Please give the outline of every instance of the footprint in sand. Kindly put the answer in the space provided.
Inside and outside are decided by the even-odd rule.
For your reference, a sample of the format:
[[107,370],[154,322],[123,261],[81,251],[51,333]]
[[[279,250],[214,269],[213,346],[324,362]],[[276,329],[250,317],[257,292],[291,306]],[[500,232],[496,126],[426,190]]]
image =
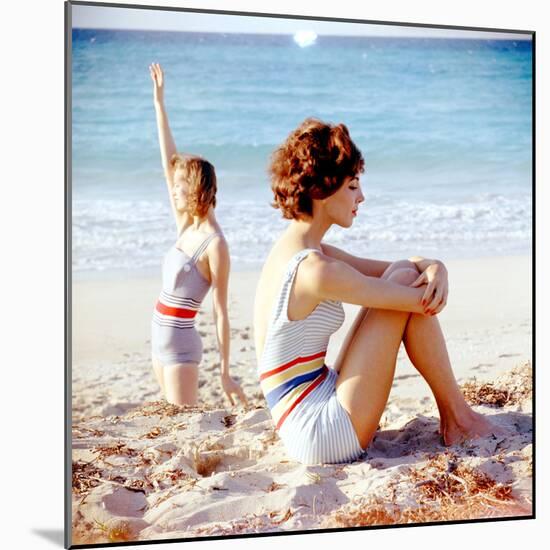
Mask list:
[[484,370],[490,367],[494,366],[494,364],[492,363],[481,363],[477,365],[473,367],[472,366],[472,370]]

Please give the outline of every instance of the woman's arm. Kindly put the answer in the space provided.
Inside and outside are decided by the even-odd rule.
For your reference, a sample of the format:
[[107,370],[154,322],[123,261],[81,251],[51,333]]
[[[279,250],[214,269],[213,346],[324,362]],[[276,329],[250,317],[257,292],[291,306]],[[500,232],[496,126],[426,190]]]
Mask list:
[[164,104],[164,75],[162,69],[159,64],[153,63],[149,68],[153,83],[154,103],[162,164],[165,176],[170,184],[173,176],[169,162],[171,157],[177,151],[170,128],[166,111]]
[[170,163],[170,159],[177,151],[176,146],[170,128],[167,114],[164,103],[164,75],[162,69],[159,64],[153,63],[149,68],[153,83],[154,103],[162,164],[169,197],[173,213],[175,217],[179,233],[185,224],[185,216],[176,209],[172,190],[174,173]]
[[448,272],[442,261],[426,259],[416,256],[408,259],[415,264],[420,272],[420,275],[412,285],[414,287],[423,285],[427,285],[422,298],[422,304],[426,306],[427,311],[435,310],[441,304],[445,305],[448,297]]
[[380,277],[391,264],[391,262],[358,257],[348,253],[332,245],[322,243],[321,246],[325,255],[329,257],[346,263],[361,273],[371,277]]
[[231,394],[236,393],[243,404],[247,403],[245,395],[238,383],[231,378],[229,370],[230,364],[230,328],[227,304],[228,298],[228,284],[230,265],[230,258],[227,244],[224,239],[215,238],[210,248],[208,257],[209,261],[212,283],[213,311],[220,358],[222,386],[231,404],[235,405]]
[[426,312],[440,312],[440,304],[446,305],[448,294],[447,270],[443,263],[438,260],[426,259],[415,255],[407,260],[401,260],[397,262],[389,262],[357,257],[331,245],[322,243],[322,248],[325,255],[336,260],[340,260],[364,275],[379,278],[390,265],[397,267],[408,267],[415,268],[421,274],[412,286],[416,287],[426,285],[422,298],[422,305],[426,307]]
[[424,272],[430,265],[438,264],[442,265],[444,264],[440,260],[430,259],[426,259],[422,257],[418,256],[414,256],[408,259],[408,260],[416,265],[420,273]]
[[[395,283],[378,277],[366,276],[345,262],[333,259],[329,257],[312,254],[304,264],[306,270],[302,279],[310,292],[320,300],[336,300],[352,304],[380,309],[406,311],[423,314],[427,314],[427,308],[422,305],[421,301],[424,294],[424,289],[409,287]],[[442,302],[434,312],[439,313],[444,306]]]

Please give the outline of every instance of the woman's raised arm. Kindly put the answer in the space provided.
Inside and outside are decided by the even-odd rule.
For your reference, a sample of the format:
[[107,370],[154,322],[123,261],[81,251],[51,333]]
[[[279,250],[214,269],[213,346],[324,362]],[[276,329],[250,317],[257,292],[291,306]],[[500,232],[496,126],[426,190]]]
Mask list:
[[149,66],[150,73],[153,83],[154,103],[158,133],[161,156],[161,160],[172,210],[174,214],[178,228],[178,232],[183,224],[182,215],[176,208],[173,195],[173,178],[174,174],[170,162],[171,156],[177,152],[176,146],[171,132],[164,103],[164,75],[161,67],[158,63],[154,63]]
[[161,67],[158,63],[154,63],[149,66],[151,77],[153,81],[154,105],[155,109],[162,164],[166,178],[170,181],[172,174],[169,162],[172,155],[176,153],[176,147],[172,136],[164,103],[164,75]]

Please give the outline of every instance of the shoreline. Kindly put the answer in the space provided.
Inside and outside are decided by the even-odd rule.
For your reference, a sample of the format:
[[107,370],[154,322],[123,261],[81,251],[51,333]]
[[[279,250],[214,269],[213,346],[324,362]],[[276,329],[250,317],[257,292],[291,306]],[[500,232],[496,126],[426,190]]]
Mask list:
[[[133,270],[122,269],[122,268],[103,270],[86,270],[72,271],[71,275],[73,283],[78,283],[90,281],[104,281],[104,282],[129,279],[134,280],[156,279],[160,280],[161,274],[161,266],[162,258],[159,257],[159,261],[157,266],[144,267]],[[532,252],[529,250],[499,254],[489,255],[480,255],[473,252],[471,256],[463,255],[456,256],[440,254],[433,254],[424,257],[436,257],[446,263],[459,263],[469,261],[489,261],[493,259],[508,259],[532,257]],[[262,264],[252,265],[241,262],[236,262],[231,264],[231,273],[253,273],[260,272]],[[387,261],[396,261],[407,257],[402,255],[396,255],[389,253],[385,254],[374,254],[368,257],[375,259]]]
[[[504,368],[510,367],[517,356],[513,348],[520,347],[522,355],[532,356],[530,326],[532,319],[532,265],[530,255],[454,260],[446,262],[449,272],[449,297],[447,306],[438,317],[445,335],[453,365],[459,377],[476,368],[481,376],[498,362]],[[102,361],[119,361],[130,355],[149,353],[151,314],[161,289],[160,272],[157,277],[104,277],[73,281],[72,290],[73,327],[72,362],[74,366]],[[253,347],[253,308],[255,288],[260,271],[234,271],[230,273],[228,304],[232,334],[238,338],[231,344],[231,356],[234,362],[239,361],[245,347]],[[344,304],[346,319],[343,326],[331,338],[327,355],[327,364],[333,361],[346,332],[360,306]],[[212,323],[211,296],[209,292],[197,317],[197,328],[205,334]],[[205,342],[205,359],[214,361],[216,342]],[[398,362],[407,370],[402,375],[414,375],[401,349]],[[243,329],[247,333],[245,345],[239,335]]]

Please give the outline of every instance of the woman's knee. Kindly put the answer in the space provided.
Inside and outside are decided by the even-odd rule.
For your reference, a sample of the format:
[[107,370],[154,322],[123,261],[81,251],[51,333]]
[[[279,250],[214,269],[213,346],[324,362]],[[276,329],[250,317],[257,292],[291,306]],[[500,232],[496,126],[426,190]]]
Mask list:
[[387,268],[381,278],[389,278],[390,275],[396,271],[402,269],[410,269],[416,272],[418,277],[419,272],[417,266],[412,262],[408,260],[401,260],[391,263]]
[[406,286],[408,286],[414,282],[418,278],[419,274],[417,270],[407,267],[406,267],[396,269],[390,273],[387,279],[393,282]]

